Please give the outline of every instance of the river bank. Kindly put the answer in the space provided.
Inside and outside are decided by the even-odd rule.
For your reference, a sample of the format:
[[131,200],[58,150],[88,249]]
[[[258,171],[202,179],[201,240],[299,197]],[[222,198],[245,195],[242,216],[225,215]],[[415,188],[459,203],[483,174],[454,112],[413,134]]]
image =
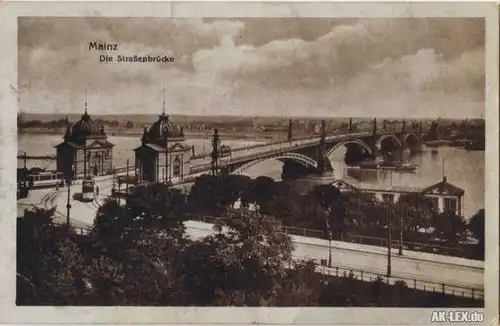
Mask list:
[[[219,130],[221,139],[236,140],[276,141],[282,139],[286,139],[286,133],[281,133],[258,131],[260,132],[234,131]],[[43,128],[22,128],[24,129],[18,129],[18,135],[64,135],[65,131],[64,128],[51,129]],[[135,137],[140,138],[144,131],[140,129],[127,129],[107,128],[105,133],[109,136],[124,137]],[[213,138],[213,130],[195,131],[185,131],[184,132],[186,138],[209,139]],[[308,135],[304,133],[293,135],[300,138]]]

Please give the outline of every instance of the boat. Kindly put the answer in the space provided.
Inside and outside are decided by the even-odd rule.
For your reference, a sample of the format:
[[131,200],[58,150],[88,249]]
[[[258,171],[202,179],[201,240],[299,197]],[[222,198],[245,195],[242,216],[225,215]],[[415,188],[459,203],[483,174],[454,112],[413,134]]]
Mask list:
[[418,170],[418,166],[413,164],[405,163],[398,165],[396,165],[384,164],[383,163],[379,165],[378,169],[387,170],[392,170],[404,172],[415,172]]
[[484,140],[482,141],[474,139],[475,140],[470,140],[465,143],[464,148],[469,151],[484,151],[485,149],[485,144]]
[[418,167],[417,165],[409,164],[405,163],[407,164],[401,164],[401,166],[399,167],[401,171],[410,172],[416,172],[418,171]]
[[358,165],[353,166],[349,166],[346,168],[350,169],[361,170],[359,169],[370,170],[392,170],[406,172],[414,172],[418,171],[418,166],[416,165],[406,163],[401,165],[382,163],[367,162],[363,162]]

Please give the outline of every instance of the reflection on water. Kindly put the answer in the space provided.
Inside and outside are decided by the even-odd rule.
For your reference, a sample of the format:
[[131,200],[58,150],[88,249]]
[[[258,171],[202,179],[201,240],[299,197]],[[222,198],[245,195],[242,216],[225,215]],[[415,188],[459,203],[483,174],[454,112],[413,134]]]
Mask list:
[[[36,156],[49,155],[55,155],[56,151],[54,147],[63,141],[62,136],[49,134],[35,135],[20,134],[18,137],[18,152],[27,151],[28,155]],[[113,155],[113,164],[116,166],[126,166],[127,158],[132,166],[134,163],[134,149],[141,145],[141,141],[139,136],[109,136],[108,140],[114,144]],[[195,147],[195,153],[199,154],[211,151],[211,139],[186,139],[186,144]],[[55,160],[27,160],[28,169],[35,166],[47,169],[56,169],[56,164]],[[234,148],[248,146],[259,143],[258,141],[246,140],[232,140],[222,140],[222,143]],[[23,163],[18,160],[18,165]]]
[[[424,148],[422,152],[410,154],[408,150],[403,153],[403,162],[415,164],[419,167],[417,172],[413,173],[384,170],[361,170],[347,169],[343,160],[345,153],[344,147],[336,151],[330,158],[337,178],[348,176],[357,180],[364,187],[369,187],[375,183],[380,184],[399,186],[410,186],[423,188],[432,185],[441,181],[443,176],[443,164],[445,174],[449,182],[465,190],[464,205],[465,218],[469,218],[484,206],[485,188],[484,175],[485,155],[484,151],[467,151],[463,149],[454,147],[441,147],[435,155],[428,149]],[[251,176],[266,175],[279,180],[281,173],[282,163],[272,160],[255,165],[245,173]]]
[[[401,173],[396,171],[392,172],[387,170],[347,170],[344,162],[345,148],[341,147],[333,153],[330,159],[336,175],[339,179],[346,175],[356,179],[364,186],[368,187],[376,183],[391,184],[398,186],[404,186],[425,187],[441,181],[443,176],[443,168],[449,182],[465,190],[464,207],[465,218],[468,218],[484,207],[485,188],[484,177],[485,151],[467,151],[463,149],[454,147],[440,147],[437,153],[431,153],[430,149],[424,148],[422,152],[412,154],[408,151],[404,151],[402,156],[404,162],[418,165],[419,169],[416,173]],[[29,155],[40,155],[55,154],[55,145],[62,141],[62,137],[58,135],[19,135],[18,141],[19,151],[27,151]],[[133,137],[113,136],[108,139],[116,145],[113,153],[115,166],[124,166],[128,158],[131,164],[134,164],[134,156],[133,149],[140,145],[140,137]],[[276,160],[269,160],[258,164],[246,171],[247,175],[254,177],[264,175],[280,180],[282,163]],[[209,151],[211,147],[210,139],[189,139],[185,142],[194,146],[197,153]],[[55,169],[55,160],[39,161],[28,161],[28,167],[37,166],[50,169]],[[228,140],[222,142],[232,147],[239,147],[258,143],[254,141],[240,140]]]

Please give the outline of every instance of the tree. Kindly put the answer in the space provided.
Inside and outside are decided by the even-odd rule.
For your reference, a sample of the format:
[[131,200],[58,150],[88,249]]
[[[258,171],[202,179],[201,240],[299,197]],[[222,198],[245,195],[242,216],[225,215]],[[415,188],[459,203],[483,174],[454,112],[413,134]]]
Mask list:
[[253,202],[260,206],[271,200],[276,194],[276,186],[275,188],[276,183],[272,178],[264,176],[258,176],[253,182],[251,188],[247,189],[246,197],[248,202]]
[[324,223],[326,232],[331,232],[336,231],[337,235],[341,237],[343,233],[344,229],[345,221],[345,208],[343,200],[342,194],[339,189],[331,185],[319,185],[312,189],[312,195],[320,204],[326,212],[325,219]]
[[478,240],[477,249],[474,253],[474,257],[478,259],[484,259],[485,245],[485,209],[480,209],[469,221],[468,225],[468,229],[472,232],[473,236]]
[[310,261],[299,262],[294,264],[294,269],[288,273],[287,277],[284,280],[283,285],[278,292],[278,297],[276,301],[278,306],[286,306],[290,307],[305,306],[317,306],[319,298],[323,285],[319,276],[315,271],[316,267],[314,261],[308,260]]
[[74,235],[68,227],[54,224],[52,220],[54,210],[35,209],[34,211],[27,211],[23,217],[17,219],[17,303],[23,305],[34,305],[41,304],[62,305],[73,304],[79,302],[83,289],[82,277],[83,273],[83,259]]
[[457,215],[450,212],[446,212],[448,213],[443,213],[436,217],[435,222],[435,229],[434,234],[435,236],[452,244],[456,244],[462,241],[466,240],[466,223],[463,217]]
[[276,292],[279,287],[291,260],[292,243],[290,237],[283,232],[281,224],[273,217],[242,209],[236,211],[231,209],[225,216],[218,219],[214,227],[216,234],[208,236],[192,243],[181,254],[177,266],[177,275],[182,281],[184,292],[188,297],[191,304],[244,305],[250,306],[271,305],[276,303]]
[[243,181],[243,179],[238,179],[233,176],[216,176],[205,174],[196,178],[188,198],[190,206],[195,210],[200,211],[204,214],[209,214],[218,215],[222,214],[240,198],[243,193],[243,189],[238,189],[239,181]]
[[185,219],[185,197],[178,190],[169,188],[163,184],[155,184],[145,186],[135,187],[127,200],[126,205],[122,206],[113,200],[106,202],[99,210],[95,220],[93,236],[94,240],[94,254],[87,272],[87,276],[92,286],[87,294],[97,302],[103,304],[110,303],[124,305],[162,305],[176,303],[176,282],[172,276],[172,272],[178,252],[182,251],[188,240],[184,238],[185,227],[183,223]]
[[414,233],[417,233],[420,228],[426,228],[430,227],[438,214],[437,209],[435,208],[430,200],[421,194],[404,194],[400,196],[397,205],[398,216],[404,217],[404,225],[405,229],[410,230]]
[[186,211],[186,199],[180,190],[169,188],[166,184],[157,183],[150,185],[135,187],[127,200],[126,206],[133,218],[136,228],[160,230],[173,237],[178,239],[182,237],[185,231],[184,222],[186,219],[185,215]]
[[485,211],[484,209],[480,209],[475,215],[471,217],[469,221],[468,226],[469,229],[477,240],[482,241],[484,242],[485,234]]

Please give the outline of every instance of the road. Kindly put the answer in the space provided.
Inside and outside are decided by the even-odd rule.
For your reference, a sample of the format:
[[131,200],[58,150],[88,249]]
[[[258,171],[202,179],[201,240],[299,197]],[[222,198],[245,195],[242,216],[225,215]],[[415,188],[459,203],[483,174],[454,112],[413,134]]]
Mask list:
[[[393,250],[393,253],[391,261],[393,274],[404,277],[423,279],[427,279],[432,282],[454,284],[470,287],[475,287],[482,288],[484,285],[484,267],[480,267],[481,264],[472,263],[467,265],[461,265],[444,261],[439,261],[439,255],[431,255],[435,257],[436,261],[420,259],[415,257],[397,256],[397,250]],[[387,255],[383,252],[378,253],[368,246],[356,244],[349,244],[351,248],[347,248],[337,241],[332,241],[332,266],[345,266],[385,275],[387,270]],[[311,259],[315,260],[328,259],[329,253],[328,241],[292,235],[292,239],[294,243],[294,257],[298,259]],[[195,221],[188,221],[186,225],[190,236],[196,238],[208,235],[212,233],[212,224]]]

